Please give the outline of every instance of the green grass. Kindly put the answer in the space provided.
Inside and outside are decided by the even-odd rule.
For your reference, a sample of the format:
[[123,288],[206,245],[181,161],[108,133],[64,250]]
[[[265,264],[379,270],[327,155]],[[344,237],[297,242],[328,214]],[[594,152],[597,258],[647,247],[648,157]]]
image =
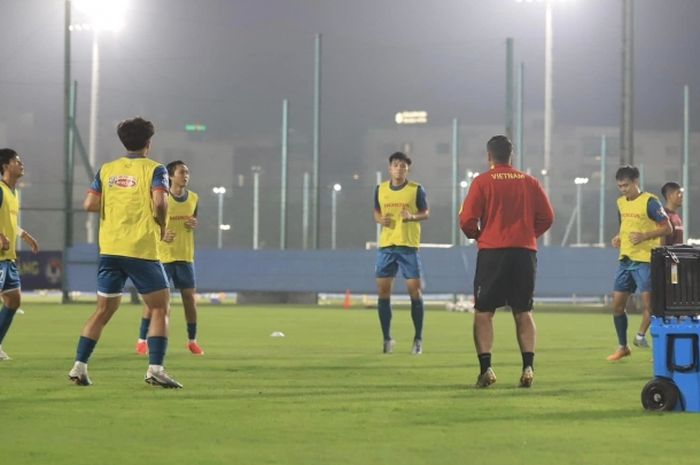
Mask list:
[[[0,464],[191,464],[407,465],[488,464],[697,464],[693,445],[697,433],[698,415],[643,412],[639,393],[652,374],[649,351],[636,350],[630,358],[612,365],[604,357],[616,346],[612,321],[608,314],[581,312],[536,314],[539,334],[535,385],[529,390],[515,388],[520,372],[520,358],[509,313],[497,313],[494,367],[499,380],[490,390],[473,389],[478,369],[471,338],[471,315],[433,310],[426,314],[425,354],[419,357],[409,355],[412,332],[409,311],[399,309],[394,316],[395,354],[383,356],[375,311],[293,307],[205,306],[200,312],[200,340],[207,354],[199,359],[186,353],[182,307],[174,306],[167,367],[186,388],[176,391],[150,387],[143,382],[147,361],[132,353],[140,317],[140,308],[125,304],[108,326],[89,366],[94,385],[87,388],[70,385],[65,376],[72,364],[78,333],[93,306],[26,303],[3,346],[15,360],[0,363]],[[273,331],[284,331],[286,338],[269,338]],[[631,317],[631,330],[639,323],[638,317]]]

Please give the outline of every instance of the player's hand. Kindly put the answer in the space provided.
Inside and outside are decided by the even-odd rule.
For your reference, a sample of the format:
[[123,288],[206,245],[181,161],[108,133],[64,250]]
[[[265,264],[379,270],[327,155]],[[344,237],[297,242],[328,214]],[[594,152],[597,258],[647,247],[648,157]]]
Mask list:
[[167,243],[171,243],[174,239],[176,235],[177,234],[173,231],[168,229],[166,229],[163,235],[162,240]]
[[632,244],[635,245],[639,244],[645,240],[644,234],[640,232],[633,232],[629,234],[629,238]]
[[10,246],[10,244],[9,240],[5,234],[0,233],[0,249],[4,251],[9,250]]
[[383,226],[387,227],[391,226],[392,222],[392,218],[391,215],[383,215],[380,220],[380,224]]
[[611,243],[612,247],[616,248],[620,248],[621,242],[619,235],[616,236],[611,239]]
[[185,228],[190,230],[194,229],[198,226],[198,222],[196,217],[191,217],[186,220],[184,224]]
[[21,237],[27,245],[29,245],[33,253],[35,254],[39,252],[39,247],[38,243],[35,238],[25,231],[24,231],[21,236]]

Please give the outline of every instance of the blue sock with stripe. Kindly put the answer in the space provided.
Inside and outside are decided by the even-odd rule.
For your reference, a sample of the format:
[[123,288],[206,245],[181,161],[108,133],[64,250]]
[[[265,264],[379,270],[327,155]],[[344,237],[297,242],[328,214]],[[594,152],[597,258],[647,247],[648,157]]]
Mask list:
[[164,360],[167,349],[168,341],[168,337],[156,336],[152,336],[147,338],[148,347],[149,351],[149,365],[163,365]]
[[414,339],[422,339],[422,335],[424,315],[424,310],[423,299],[422,298],[415,300],[411,299],[411,316],[414,326],[415,330],[415,334]]
[[76,361],[82,362],[87,364],[90,357],[93,352],[95,347],[97,343],[97,340],[92,339],[82,336],[81,336],[78,343],[77,347],[76,356]]
[[139,339],[146,340],[147,338],[148,332],[150,325],[150,319],[144,318],[142,318],[141,323],[140,330]]
[[1,344],[10,327],[12,323],[14,317],[16,313],[16,309],[11,309],[3,305],[0,311],[0,342]]
[[378,313],[384,340],[391,340],[390,332],[390,328],[392,316],[392,312],[391,308],[390,299],[386,299],[378,298]]
[[187,323],[187,329],[188,337],[191,341],[196,339],[197,329],[197,323]]
[[614,321],[615,329],[617,334],[619,345],[624,347],[627,346],[627,339],[628,317],[626,312],[620,315],[614,315]]

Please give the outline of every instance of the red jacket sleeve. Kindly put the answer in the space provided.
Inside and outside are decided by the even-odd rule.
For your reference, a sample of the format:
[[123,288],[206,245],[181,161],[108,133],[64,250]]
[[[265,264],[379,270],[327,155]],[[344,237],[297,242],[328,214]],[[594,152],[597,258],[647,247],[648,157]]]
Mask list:
[[535,217],[534,228],[535,236],[538,238],[546,232],[552,226],[554,219],[554,212],[550,202],[539,182],[535,181],[535,187],[533,191],[535,203]]
[[460,227],[466,236],[471,239],[476,239],[480,236],[479,222],[482,218],[484,206],[483,195],[477,183],[473,182],[464,201],[461,209],[459,213]]

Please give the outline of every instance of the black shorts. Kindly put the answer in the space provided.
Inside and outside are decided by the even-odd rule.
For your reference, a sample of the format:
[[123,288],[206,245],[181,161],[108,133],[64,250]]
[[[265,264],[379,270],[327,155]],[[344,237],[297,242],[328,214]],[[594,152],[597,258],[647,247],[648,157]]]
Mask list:
[[510,306],[514,312],[524,312],[532,310],[537,260],[535,251],[516,247],[506,249],[483,249],[478,252],[474,283],[475,309],[482,312],[494,312],[498,307]]

